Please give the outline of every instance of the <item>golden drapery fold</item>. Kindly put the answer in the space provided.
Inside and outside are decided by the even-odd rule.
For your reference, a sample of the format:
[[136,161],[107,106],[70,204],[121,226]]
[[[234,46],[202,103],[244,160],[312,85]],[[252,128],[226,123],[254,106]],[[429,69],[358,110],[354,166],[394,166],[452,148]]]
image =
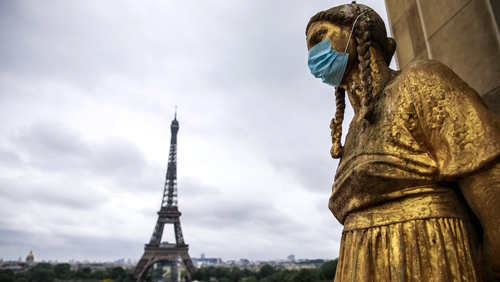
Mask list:
[[483,281],[478,260],[476,239],[470,221],[459,218],[429,218],[425,219],[412,220],[386,225],[348,231],[344,231],[341,242],[338,266],[334,282],[346,281],[369,282],[385,281]]

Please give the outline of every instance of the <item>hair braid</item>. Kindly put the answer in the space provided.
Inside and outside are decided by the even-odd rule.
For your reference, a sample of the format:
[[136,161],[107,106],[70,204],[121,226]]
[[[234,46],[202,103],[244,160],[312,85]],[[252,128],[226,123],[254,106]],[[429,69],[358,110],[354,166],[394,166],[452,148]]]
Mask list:
[[358,66],[359,70],[359,76],[361,84],[356,90],[357,94],[360,99],[361,105],[361,113],[366,120],[371,121],[373,116],[373,106],[371,102],[373,94],[372,93],[373,88],[372,85],[372,79],[370,63],[371,54],[370,53],[371,40],[370,39],[370,32],[368,29],[368,25],[365,20],[361,20],[355,31],[356,37],[358,58],[359,62]]
[[332,158],[341,158],[343,154],[343,147],[341,143],[342,131],[342,124],[344,119],[345,107],[345,90],[342,88],[336,88],[335,94],[336,98],[336,109],[335,116],[332,120],[330,124],[331,131],[332,145],[330,151]]

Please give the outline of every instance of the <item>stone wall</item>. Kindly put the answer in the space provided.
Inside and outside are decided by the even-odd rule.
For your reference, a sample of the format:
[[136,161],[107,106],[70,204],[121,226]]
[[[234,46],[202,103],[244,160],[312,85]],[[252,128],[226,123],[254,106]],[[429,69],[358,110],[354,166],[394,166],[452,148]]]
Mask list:
[[492,111],[500,116],[500,0],[385,0],[391,31],[398,45],[396,53],[397,66],[401,69],[411,61],[417,59],[433,59],[441,61],[453,70],[482,96]]

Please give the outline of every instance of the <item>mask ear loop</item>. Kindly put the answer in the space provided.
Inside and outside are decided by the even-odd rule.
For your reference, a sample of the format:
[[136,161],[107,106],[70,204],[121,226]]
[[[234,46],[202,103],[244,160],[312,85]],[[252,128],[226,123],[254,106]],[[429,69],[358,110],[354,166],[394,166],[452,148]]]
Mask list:
[[348,46],[349,46],[352,34],[355,27],[355,25],[360,16],[371,11],[373,11],[373,9],[370,9],[358,15],[355,20],[352,26],[349,36],[347,45],[345,50],[344,53],[347,53]]

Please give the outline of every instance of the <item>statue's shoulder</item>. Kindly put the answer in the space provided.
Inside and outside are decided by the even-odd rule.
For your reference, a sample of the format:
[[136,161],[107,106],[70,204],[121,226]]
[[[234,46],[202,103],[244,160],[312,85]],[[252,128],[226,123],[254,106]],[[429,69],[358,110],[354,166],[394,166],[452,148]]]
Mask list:
[[469,92],[473,94],[476,92],[466,84],[457,74],[444,64],[435,60],[417,60],[409,63],[400,73],[398,81],[400,90],[407,91],[417,92],[423,96],[434,95],[452,95],[457,94],[460,92]]
[[397,88],[399,93],[410,98],[414,104],[431,103],[428,105],[435,105],[439,100],[441,104],[449,103],[449,106],[458,107],[458,101],[463,104],[467,101],[476,103],[484,106],[484,102],[476,91],[472,88],[452,70],[444,64],[435,60],[419,60],[410,62],[401,72],[397,80]]
[[411,62],[405,67],[401,71],[401,77],[404,80],[408,79],[419,80],[423,79],[427,80],[431,77],[443,79],[450,76],[456,77],[456,74],[448,67],[444,64],[438,61],[434,60],[424,59],[426,60],[416,60]]

